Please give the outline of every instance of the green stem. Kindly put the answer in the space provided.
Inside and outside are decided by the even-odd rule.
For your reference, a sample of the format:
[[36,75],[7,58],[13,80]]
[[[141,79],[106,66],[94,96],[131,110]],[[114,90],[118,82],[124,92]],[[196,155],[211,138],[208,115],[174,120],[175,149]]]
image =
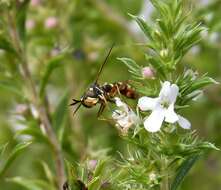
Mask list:
[[164,157],[163,160],[163,169],[164,177],[162,185],[161,190],[169,190],[169,178],[167,170],[167,166],[168,162],[166,157]]

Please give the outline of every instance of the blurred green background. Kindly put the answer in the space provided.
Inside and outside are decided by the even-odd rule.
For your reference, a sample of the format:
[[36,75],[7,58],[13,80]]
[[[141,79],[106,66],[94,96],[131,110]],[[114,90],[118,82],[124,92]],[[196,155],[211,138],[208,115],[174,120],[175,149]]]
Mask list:
[[[98,150],[110,148],[109,154],[117,157],[117,151],[124,151],[126,146],[117,133],[115,129],[104,121],[98,121],[96,115],[98,108],[88,109],[82,108],[73,119],[72,110],[68,105],[72,98],[79,98],[87,87],[94,79],[99,67],[112,43],[116,44],[110,58],[100,78],[100,82],[111,82],[127,80],[130,76],[125,66],[118,61],[116,57],[131,57],[141,65],[147,65],[144,58],[143,52],[147,50],[138,44],[146,41],[138,27],[126,13],[143,16],[148,22],[156,18],[156,13],[148,0],[32,0],[28,12],[26,26],[28,38],[27,56],[34,80],[38,84],[48,62],[52,58],[67,48],[70,53],[63,58],[50,77],[46,90],[51,112],[55,110],[61,99],[66,96],[65,116],[62,123],[64,131],[59,132],[65,158],[73,162],[83,160],[87,155],[94,159],[99,154]],[[203,23],[209,30],[203,34],[203,40],[186,55],[183,61],[184,68],[192,68],[202,74],[206,73],[217,81],[221,81],[221,0],[189,0],[186,7],[192,10],[189,18]],[[186,111],[185,115],[191,122],[194,130],[198,131],[199,136],[216,144],[217,147],[221,147],[221,90],[219,84],[206,89],[203,96]],[[0,189],[9,190],[18,190],[22,187],[6,181],[7,177],[21,176],[31,179],[44,179],[45,177],[41,161],[42,159],[53,169],[53,163],[48,148],[41,140],[38,139],[16,159],[7,171],[4,178],[0,179]],[[31,137],[16,135],[24,126],[21,116],[26,108],[23,99],[6,90],[0,86],[0,144],[8,143],[8,152],[17,143]],[[219,190],[221,186],[221,152],[209,152],[194,168],[182,186],[182,190],[198,189],[205,190]],[[0,71],[1,79],[8,77],[15,82],[17,77],[18,68],[12,61],[11,57],[0,50]],[[0,22],[0,30],[7,26]]]

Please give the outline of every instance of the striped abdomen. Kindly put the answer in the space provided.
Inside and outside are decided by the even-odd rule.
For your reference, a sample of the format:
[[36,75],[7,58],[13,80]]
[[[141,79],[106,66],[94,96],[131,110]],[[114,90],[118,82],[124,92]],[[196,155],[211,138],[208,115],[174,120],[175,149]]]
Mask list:
[[108,94],[106,95],[110,97],[111,98],[112,98],[118,95],[119,93],[123,95],[128,98],[132,99],[136,99],[138,96],[138,94],[136,92],[128,83],[124,82],[116,82],[112,84],[104,84],[101,88]]

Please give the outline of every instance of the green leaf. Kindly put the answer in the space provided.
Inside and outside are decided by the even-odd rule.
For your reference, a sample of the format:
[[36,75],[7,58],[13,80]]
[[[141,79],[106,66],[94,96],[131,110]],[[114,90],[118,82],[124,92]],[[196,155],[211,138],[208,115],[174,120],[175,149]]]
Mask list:
[[106,164],[107,160],[99,160],[97,164],[94,172],[93,177],[99,177],[97,176],[102,175],[103,170],[104,171]]
[[193,81],[192,81],[187,85],[185,86],[187,87],[182,90],[182,95],[187,95],[197,90],[199,90],[206,86],[210,85],[211,84],[219,84],[219,83],[215,81],[215,80],[211,78],[206,76],[201,76],[203,77],[198,78]]
[[0,158],[1,160],[3,156],[5,152],[5,151],[7,148],[8,147],[8,143],[1,145],[0,148]]
[[207,150],[211,149],[214,150],[219,151],[220,149],[216,147],[213,143],[207,142],[204,142],[200,143],[197,147],[198,149],[203,150]]
[[59,133],[61,135],[59,139],[62,141],[62,136],[64,129],[63,125],[65,117],[67,113],[68,97],[68,93],[66,93],[68,92],[64,93],[63,98],[62,96],[59,102],[53,115],[52,121],[53,123],[53,127],[57,133]]
[[0,81],[0,89],[3,90],[7,91],[13,94],[14,95],[15,95],[23,99],[25,99],[24,95],[21,88],[19,89],[16,85],[11,82],[5,81]]
[[190,90],[193,91],[200,89],[201,89],[206,86],[212,84],[220,84],[213,79],[209,77],[202,77],[202,78],[196,81],[192,86]]
[[158,24],[161,30],[168,39],[170,36],[169,30],[167,25],[165,24],[166,23],[161,20],[161,19],[157,19]]
[[26,21],[26,17],[28,9],[28,7],[30,0],[25,0],[22,2],[18,3],[17,9],[16,20],[17,28],[19,36],[23,43],[25,43],[26,39],[26,30],[25,25]]
[[50,168],[48,164],[47,163],[42,161],[41,163],[46,177],[49,182],[52,186],[55,184],[55,179],[53,173]]
[[150,0],[152,4],[156,9],[156,11],[157,9],[159,13],[163,16],[168,16],[168,7],[167,9],[166,4],[161,1],[155,0]]
[[30,190],[55,190],[54,188],[49,185],[49,184],[42,180],[36,180],[28,179],[21,177],[15,177],[11,178],[8,178],[7,181],[15,183],[20,185],[24,187],[25,189]]
[[31,143],[32,142],[24,142],[17,144],[10,154],[9,156],[2,167],[1,166],[0,173],[0,177],[4,175],[4,174],[11,164],[17,157],[18,155],[22,153],[22,151],[28,147]]
[[49,140],[48,139],[41,131],[39,127],[34,128],[28,127],[27,128],[20,130],[16,133],[17,136],[24,135],[29,135],[33,137],[34,139],[35,140],[42,143],[44,142],[46,144],[50,144]]
[[63,60],[64,54],[60,54],[62,55],[59,55],[53,58],[47,62],[45,72],[44,70],[43,76],[41,80],[40,89],[40,96],[43,97],[44,97],[46,85],[47,85],[49,78],[53,71],[60,66],[61,66],[61,61]]
[[128,67],[128,71],[132,74],[133,78],[138,79],[143,79],[141,71],[142,71],[142,68],[133,60],[129,58],[118,58],[116,59],[122,62]]
[[4,37],[4,36],[0,34],[0,49],[3,50],[7,51],[8,52],[13,54],[17,54],[17,53],[10,41]]
[[170,190],[177,190],[179,186],[180,186],[184,179],[187,174],[199,158],[200,156],[198,155],[194,155],[196,156],[191,156],[191,157],[185,160],[179,168],[176,175],[174,180],[171,186]]
[[165,77],[166,79],[166,75],[164,69],[164,65],[159,61],[152,57],[150,57],[146,55],[145,56],[146,60],[149,61],[152,66],[156,71],[156,74],[160,75],[158,76],[164,79]]
[[88,190],[95,190],[99,189],[100,183],[100,177],[99,176],[94,178],[88,183]]
[[136,21],[140,28],[149,39],[152,39],[152,28],[149,26],[148,25],[145,21],[137,16],[135,16],[131,14],[129,14],[134,20],[135,18],[135,22]]

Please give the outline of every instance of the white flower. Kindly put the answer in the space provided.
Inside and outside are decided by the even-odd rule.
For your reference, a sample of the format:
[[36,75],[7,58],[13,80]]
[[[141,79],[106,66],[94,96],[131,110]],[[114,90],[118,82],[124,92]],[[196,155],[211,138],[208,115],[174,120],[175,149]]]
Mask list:
[[119,109],[114,111],[112,115],[112,118],[117,122],[117,126],[119,126],[124,132],[128,132],[127,131],[131,126],[135,124],[135,125],[139,123],[139,118],[128,105],[121,101],[120,98],[116,97],[115,100],[116,105]]
[[191,126],[190,122],[186,119],[179,115],[175,113],[174,109],[174,105],[176,101],[177,95],[178,97],[179,87],[175,84],[170,85],[170,82],[166,81],[162,84],[162,88],[160,92],[159,97],[155,98],[145,97],[141,97],[138,102],[138,106],[142,111],[146,111],[151,110],[152,112],[149,117],[147,117],[144,121],[144,128],[150,132],[155,132],[159,131],[164,120],[169,123],[173,123],[178,122],[178,123],[181,127],[185,129],[189,129]]
[[151,181],[155,181],[157,179],[157,175],[156,174],[152,172],[152,173],[149,174],[149,180]]

